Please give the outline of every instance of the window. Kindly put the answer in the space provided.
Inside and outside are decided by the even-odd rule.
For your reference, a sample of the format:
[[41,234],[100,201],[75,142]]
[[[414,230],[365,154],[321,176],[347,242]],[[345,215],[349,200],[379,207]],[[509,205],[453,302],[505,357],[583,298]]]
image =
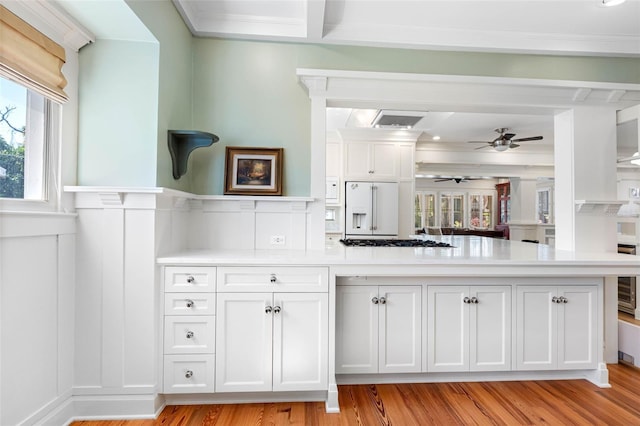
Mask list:
[[538,223],[543,224],[547,224],[552,223],[552,214],[551,191],[548,187],[547,189],[537,190],[537,215]]
[[48,112],[50,108],[49,101],[42,96],[14,82],[0,77],[0,198],[35,200],[47,200],[46,178],[47,152],[45,140]]
[[436,197],[434,193],[418,192],[415,196],[415,229],[423,229],[436,226],[436,219],[435,214],[436,210],[435,203]]
[[63,103],[68,99],[64,89],[66,81],[62,71],[66,55],[65,49],[0,4],[0,31],[3,35],[0,59],[0,208],[10,210],[38,210],[55,208],[58,192],[57,152],[60,116],[59,103]]
[[469,196],[470,210],[469,226],[473,228],[491,228],[493,225],[492,221],[493,211],[493,197],[490,195],[485,195],[473,194]]
[[445,228],[462,228],[464,225],[464,194],[454,194],[442,193],[440,196],[440,227]]

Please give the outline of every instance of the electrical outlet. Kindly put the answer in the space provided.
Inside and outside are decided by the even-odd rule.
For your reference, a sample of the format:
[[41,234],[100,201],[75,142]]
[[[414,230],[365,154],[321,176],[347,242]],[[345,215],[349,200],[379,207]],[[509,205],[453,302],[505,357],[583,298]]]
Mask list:
[[281,235],[274,235],[270,237],[270,244],[273,245],[284,245],[285,243],[285,237]]

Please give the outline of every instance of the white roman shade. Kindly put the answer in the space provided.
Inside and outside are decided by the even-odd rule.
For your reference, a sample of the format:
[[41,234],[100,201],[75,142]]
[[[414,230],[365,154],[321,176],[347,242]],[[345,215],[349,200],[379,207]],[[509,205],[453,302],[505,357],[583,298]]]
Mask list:
[[63,89],[67,82],[61,70],[65,62],[65,52],[64,48],[47,37],[0,4],[0,76],[13,80],[61,104],[69,99]]

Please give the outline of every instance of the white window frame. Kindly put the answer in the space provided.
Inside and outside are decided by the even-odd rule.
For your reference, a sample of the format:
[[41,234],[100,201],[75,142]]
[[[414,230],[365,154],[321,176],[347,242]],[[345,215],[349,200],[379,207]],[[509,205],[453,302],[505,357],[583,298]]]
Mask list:
[[46,98],[40,96],[27,89],[27,113],[25,128],[28,139],[25,143],[24,186],[24,198],[0,198],[0,211],[52,212],[57,210],[60,198],[60,181],[61,177],[59,172],[61,116],[61,106]]

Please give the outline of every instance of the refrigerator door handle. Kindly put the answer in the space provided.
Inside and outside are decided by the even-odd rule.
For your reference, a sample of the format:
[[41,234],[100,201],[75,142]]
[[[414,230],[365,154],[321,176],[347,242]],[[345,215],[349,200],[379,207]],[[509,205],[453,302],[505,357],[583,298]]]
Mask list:
[[371,194],[372,206],[371,210],[372,218],[372,224],[371,228],[373,231],[377,230],[377,187],[374,183],[371,186]]

